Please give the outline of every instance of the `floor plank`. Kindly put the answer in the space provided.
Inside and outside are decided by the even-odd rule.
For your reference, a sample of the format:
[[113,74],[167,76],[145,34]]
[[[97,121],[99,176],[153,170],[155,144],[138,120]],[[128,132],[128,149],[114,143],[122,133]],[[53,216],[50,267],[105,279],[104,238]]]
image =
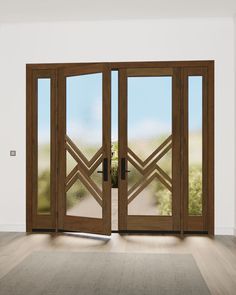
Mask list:
[[216,236],[214,239],[206,236],[190,236],[183,238],[177,236],[157,235],[145,235],[123,234],[125,235],[114,234],[110,237],[84,234],[82,233],[62,233],[58,234],[38,233],[31,234],[21,233],[0,233],[0,278],[2,277],[23,260],[27,256],[34,251],[67,251],[90,252],[124,252],[153,253],[188,253],[192,254],[212,294],[222,295],[227,294],[236,294],[236,237],[230,236]]

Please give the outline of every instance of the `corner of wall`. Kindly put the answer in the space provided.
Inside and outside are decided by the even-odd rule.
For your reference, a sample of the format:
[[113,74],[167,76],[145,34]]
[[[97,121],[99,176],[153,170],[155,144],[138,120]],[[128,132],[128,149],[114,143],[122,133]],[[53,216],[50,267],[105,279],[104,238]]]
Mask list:
[[[236,101],[236,15],[234,15],[234,91],[235,103]],[[234,228],[234,234],[236,237],[236,194],[235,183],[236,179],[235,178],[234,185],[234,197],[235,195],[234,202],[234,217],[235,221]],[[236,127],[236,120],[234,116],[234,124]],[[236,146],[236,136],[234,133],[235,139],[235,148]],[[235,173],[236,171],[236,158],[235,160]],[[236,102],[235,104],[235,114],[236,112]],[[236,150],[235,153],[236,155]]]

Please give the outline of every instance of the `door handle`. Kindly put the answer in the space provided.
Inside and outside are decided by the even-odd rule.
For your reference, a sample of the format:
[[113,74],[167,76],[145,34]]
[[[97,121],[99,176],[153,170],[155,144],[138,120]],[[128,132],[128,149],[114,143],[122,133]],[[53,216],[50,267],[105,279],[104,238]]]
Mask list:
[[121,179],[124,180],[126,179],[126,173],[131,171],[129,170],[127,170],[126,167],[126,158],[121,158]]
[[103,181],[108,181],[108,160],[109,159],[105,158],[103,160],[103,171],[97,171],[97,173],[102,173],[103,175]]

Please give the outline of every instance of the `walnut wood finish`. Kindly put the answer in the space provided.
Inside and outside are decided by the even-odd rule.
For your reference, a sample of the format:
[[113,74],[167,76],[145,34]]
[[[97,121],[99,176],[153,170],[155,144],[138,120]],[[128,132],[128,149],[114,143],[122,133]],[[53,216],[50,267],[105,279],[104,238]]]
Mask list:
[[[210,235],[214,234],[214,223],[213,219],[214,213],[213,205],[214,185],[214,129],[213,88],[212,64],[209,68],[203,67],[187,68],[183,69],[182,77],[183,81],[183,134],[182,138],[183,152],[183,171],[182,175],[183,195],[183,231],[193,231],[197,230],[202,231],[207,231]],[[200,76],[203,78],[202,91],[202,152],[202,216],[190,216],[188,210],[188,202],[189,172],[189,157],[188,159],[189,151],[188,140],[189,136],[188,121],[188,77],[193,76]]]
[[[121,158],[125,158],[129,162],[144,176],[128,190],[128,178],[122,179],[119,175],[119,211],[123,213],[119,215],[119,230],[125,231],[134,230],[175,231],[180,230],[180,170],[176,168],[178,166],[180,158],[180,113],[179,108],[180,86],[180,70],[173,68],[151,68],[131,68],[120,70],[119,83],[120,87],[119,100],[119,165],[119,173],[121,170]],[[127,86],[128,77],[154,77],[172,76],[172,133],[161,145],[156,148],[154,152],[143,161],[128,147],[127,128],[127,107],[128,103]],[[128,215],[128,205],[152,182],[156,177],[172,194],[172,216],[160,216]],[[172,150],[172,168],[174,172],[172,174],[172,179],[159,167],[158,162],[169,150]]]
[[[56,156],[57,152],[56,141],[56,100],[57,92],[56,81],[57,73],[54,69],[48,70],[33,70],[27,69],[27,100],[26,107],[27,105],[26,115],[27,113],[26,122],[27,133],[26,140],[26,151],[27,161],[26,165],[27,169],[26,179],[27,197],[26,195],[27,211],[27,215],[26,219],[27,223],[27,231],[29,231],[33,228],[42,228],[48,229],[55,228],[56,224],[56,197],[57,181],[54,177],[56,174]],[[50,147],[50,166],[51,170],[50,177],[50,214],[39,214],[38,211],[38,78],[50,78],[50,113],[51,117],[50,124],[50,138],[51,142]]]
[[[107,234],[107,235],[111,234],[111,199],[111,187],[110,174],[107,181],[102,182],[102,191],[90,177],[93,172],[100,164],[104,158],[107,158],[109,164],[108,171],[110,171],[110,159],[111,155],[110,130],[110,72],[106,66],[102,65],[88,65],[83,67],[76,67],[76,66],[59,70],[59,93],[58,97],[59,103],[59,147],[60,151],[59,158],[59,195],[58,218],[59,220],[58,229],[61,230],[84,231],[94,233]],[[94,155],[91,160],[87,159],[76,145],[66,133],[66,78],[72,76],[78,76],[93,73],[102,73],[103,78],[102,82],[103,94],[102,106],[103,112],[103,119],[102,126],[103,132],[102,147]],[[75,216],[71,216],[66,213],[66,193],[70,188],[78,179],[79,179],[96,201],[102,208],[102,219],[96,218]],[[77,163],[73,170],[66,176],[66,152],[68,152],[74,159]]]
[[[26,188],[27,232],[36,229],[57,229],[70,228],[78,231],[77,224],[80,223],[80,230],[101,233],[110,233],[111,217],[111,200],[106,197],[103,206],[103,215],[107,217],[105,223],[95,219],[85,222],[81,219],[68,216],[67,221],[63,223],[62,207],[64,200],[61,193],[65,191],[65,183],[57,180],[64,179],[67,184],[78,176],[78,167],[73,168],[72,173],[65,178],[65,152],[69,145],[77,157],[77,166],[85,168],[82,174],[89,178],[101,162],[105,153],[110,160],[111,132],[110,123],[110,70],[119,70],[119,159],[124,158],[132,162],[139,171],[145,173],[155,170],[160,179],[164,180],[172,189],[172,194],[179,197],[173,197],[173,217],[156,216],[154,229],[149,216],[136,216],[134,220],[127,215],[127,183],[119,178],[119,217],[118,221],[120,230],[163,230],[197,231],[202,230],[213,236],[214,232],[214,61],[176,61],[162,62],[138,61],[136,62],[79,63],[49,64],[27,64],[26,69],[27,90],[26,117]],[[157,159],[158,149],[143,162],[127,147],[127,76],[144,76],[173,76],[172,125],[172,180],[155,162],[148,166],[151,159]],[[65,90],[63,83],[59,82],[64,80],[65,76],[103,72],[103,115],[103,142],[103,148],[96,153],[89,162],[67,137],[67,144],[61,130],[65,130],[65,100],[58,101],[58,96],[62,97]],[[188,135],[187,124],[187,75],[202,75],[204,79],[203,130],[204,201],[203,216],[187,216],[186,210],[187,206],[187,148]],[[38,215],[36,211],[37,205],[37,80],[39,78],[51,78],[51,184],[51,215]],[[103,192],[106,196],[110,191],[110,174],[109,181],[103,185]],[[143,227],[136,226],[144,221]]]

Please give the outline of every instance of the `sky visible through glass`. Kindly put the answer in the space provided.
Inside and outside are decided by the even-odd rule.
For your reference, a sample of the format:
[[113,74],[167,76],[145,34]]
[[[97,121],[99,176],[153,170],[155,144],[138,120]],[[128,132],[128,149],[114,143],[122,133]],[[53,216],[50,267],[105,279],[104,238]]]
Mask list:
[[[128,119],[129,125],[129,132],[135,137],[143,138],[150,137],[154,134],[167,132],[169,128],[171,116],[170,109],[170,99],[161,104],[161,100],[171,96],[171,77],[163,77],[161,78],[155,77],[143,78],[129,78],[128,85],[128,97],[132,98],[132,104],[127,107],[135,106],[135,112],[131,112]],[[67,107],[67,114],[69,114],[69,128],[74,131],[74,136],[84,139],[88,144],[92,138],[92,142],[101,142],[102,95],[102,74],[93,74],[75,77],[70,79],[67,84],[67,94],[70,98],[70,103]],[[39,79],[38,84],[38,100],[39,116],[38,120],[39,124],[39,141],[42,143],[48,143],[49,138],[48,134],[50,123],[50,79]],[[198,100],[202,95],[202,77],[191,77],[191,108],[189,111],[191,118],[189,129],[192,131],[200,131],[202,126],[201,105]],[[118,141],[118,71],[112,71],[112,141]],[[148,110],[148,119],[145,110],[144,99]]]

